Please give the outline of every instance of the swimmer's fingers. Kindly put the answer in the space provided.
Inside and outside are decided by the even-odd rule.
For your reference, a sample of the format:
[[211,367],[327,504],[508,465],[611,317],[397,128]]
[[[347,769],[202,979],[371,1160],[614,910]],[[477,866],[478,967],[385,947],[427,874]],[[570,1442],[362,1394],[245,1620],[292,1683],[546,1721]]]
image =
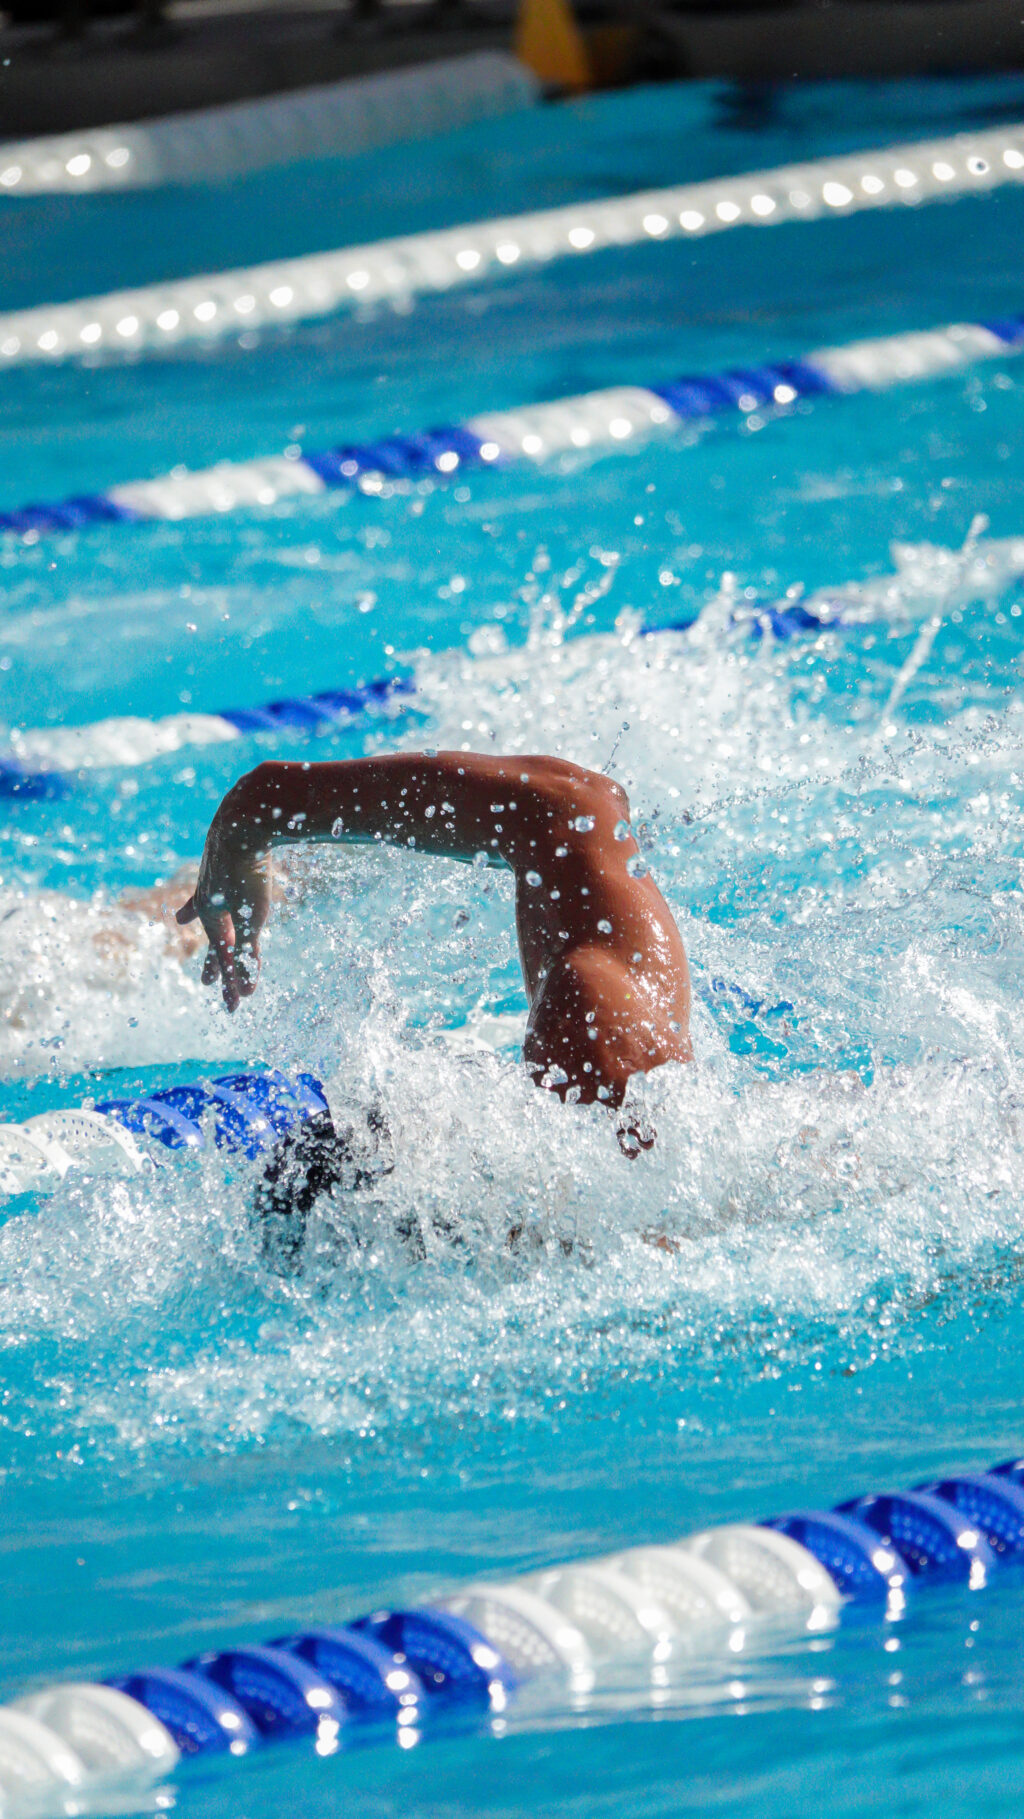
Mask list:
[[175,919],[179,925],[183,926],[199,918],[199,911],[196,906],[194,893],[187,900],[176,912]]
[[234,918],[235,934],[235,966],[239,992],[243,996],[250,996],[255,991],[260,972],[259,923],[254,920],[253,913],[248,905],[242,905]]
[[219,976],[225,1005],[231,1013],[238,1008],[241,992],[235,966],[236,945],[234,924],[229,914],[223,912],[216,916],[204,915],[201,919],[210,944],[202,975],[204,983],[214,984]]

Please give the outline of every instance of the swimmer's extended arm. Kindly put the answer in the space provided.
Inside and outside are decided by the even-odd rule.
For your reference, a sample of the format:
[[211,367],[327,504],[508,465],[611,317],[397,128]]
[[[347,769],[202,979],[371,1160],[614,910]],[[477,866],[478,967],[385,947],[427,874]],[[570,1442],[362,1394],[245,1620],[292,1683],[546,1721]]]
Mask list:
[[366,759],[312,764],[267,762],[241,778],[223,800],[211,823],[195,893],[177,914],[182,924],[200,917],[210,944],[202,978],[210,985],[220,978],[229,1010],[254,990],[259,961],[259,934],[270,912],[271,848],[282,843],[337,840],[346,843],[396,842],[428,853],[469,861],[479,854],[523,874],[561,843],[561,853],[586,837],[591,861],[596,848],[613,841],[615,826],[629,810],[624,792],[608,779],[550,756],[504,757],[459,752],[392,754]]

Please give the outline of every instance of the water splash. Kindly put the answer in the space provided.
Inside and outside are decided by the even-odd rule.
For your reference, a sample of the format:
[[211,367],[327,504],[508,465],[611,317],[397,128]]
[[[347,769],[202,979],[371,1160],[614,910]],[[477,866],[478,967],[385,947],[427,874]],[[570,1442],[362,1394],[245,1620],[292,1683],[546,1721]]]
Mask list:
[[[653,1075],[636,1096],[659,1138],[652,1153],[626,1163],[603,1108],[568,1113],[531,1086],[515,1055],[523,1013],[506,877],[391,852],[319,853],[308,862],[301,899],[271,932],[261,993],[231,1025],[149,936],[137,972],[112,995],[109,976],[81,971],[96,919],[59,925],[47,902],[29,944],[39,992],[59,951],[77,983],[64,1005],[66,1053],[109,1055],[143,1005],[149,1034],[119,1049],[121,1061],[216,1053],[225,1041],[270,1064],[309,1066],[383,1108],[395,1142],[395,1170],[315,1222],[299,1274],[283,1278],[267,1265],[249,1214],[256,1170],[214,1154],[126,1184],[68,1181],[38,1214],[13,1217],[0,1233],[0,1325],[45,1451],[57,1440],[107,1459],[237,1451],[303,1435],[387,1450],[474,1424],[556,1419],[557,1408],[622,1376],[657,1383],[729,1367],[769,1381],[802,1360],[852,1372],[921,1342],[926,1322],[985,1293],[1015,1295],[1024,1261],[1024,1079],[1017,961],[1024,922],[1017,802],[1024,761],[1012,586],[991,584],[992,555],[980,533],[968,551],[907,555],[900,574],[860,627],[797,644],[751,643],[727,586],[689,634],[642,640],[625,618],[615,634],[547,638],[539,615],[526,646],[426,659],[421,668],[431,745],[557,750],[591,764],[624,732],[618,769],[646,826],[645,853],[679,915],[695,967],[697,1066]],[[58,1004],[56,991],[7,1020],[8,1055],[20,1062]],[[923,618],[935,626],[932,666],[907,670]],[[5,1422],[4,1450],[26,1446],[23,1403]]]

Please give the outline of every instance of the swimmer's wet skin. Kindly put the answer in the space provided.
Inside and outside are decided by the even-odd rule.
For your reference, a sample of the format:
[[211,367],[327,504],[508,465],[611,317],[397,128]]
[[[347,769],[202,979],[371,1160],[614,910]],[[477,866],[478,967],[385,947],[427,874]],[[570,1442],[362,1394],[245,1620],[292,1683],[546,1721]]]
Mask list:
[[626,794],[612,779],[549,756],[510,757],[444,751],[312,764],[267,762],[241,778],[221,802],[208,833],[196,890],[177,914],[180,924],[200,919],[210,944],[202,975],[206,984],[220,983],[229,1011],[254,990],[259,967],[259,938],[271,906],[273,847],[304,841],[388,842],[470,863],[482,853],[490,864],[506,864],[515,876],[517,933],[530,1014],[523,1056],[538,1085],[571,1102],[621,1105],[631,1075],[693,1058],[689,1034],[691,989],[683,941],[661,893],[638,863]]

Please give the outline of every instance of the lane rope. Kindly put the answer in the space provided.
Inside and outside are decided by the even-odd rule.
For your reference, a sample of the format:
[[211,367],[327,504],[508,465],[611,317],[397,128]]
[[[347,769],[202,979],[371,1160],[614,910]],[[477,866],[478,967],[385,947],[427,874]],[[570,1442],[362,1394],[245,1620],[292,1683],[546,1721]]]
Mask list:
[[510,53],[477,52],[410,68],[294,90],[286,93],[137,122],[0,144],[0,200],[58,193],[83,193],[204,182],[301,160],[355,154],[399,141],[420,140],[531,105],[540,98],[537,81]]
[[[346,689],[330,690],[207,714],[189,712],[147,720],[139,717],[118,717],[79,726],[14,730],[10,735],[10,755],[0,754],[0,797],[57,798],[66,792],[68,776],[89,770],[138,766],[188,747],[202,747],[270,733],[318,735],[365,718],[416,706],[416,675],[397,673]],[[770,636],[780,642],[806,633],[841,626],[840,590],[823,590],[805,599],[743,601],[731,614],[733,623],[746,629],[755,642]],[[639,635],[646,638],[690,632],[699,614],[659,626],[641,627]],[[1024,568],[1024,538],[1018,551]]]
[[[398,673],[351,686],[210,713],[185,712],[152,719],[122,716],[83,725],[13,729],[0,759],[0,798],[58,798],[67,792],[70,779],[94,770],[140,766],[179,750],[278,734],[314,737],[376,716],[423,710],[416,675]],[[1024,538],[991,539],[979,548],[974,527],[960,550],[928,545],[893,546],[898,570],[802,595],[736,600],[728,615],[732,626],[746,630],[752,641],[786,642],[792,638],[843,629],[866,618],[884,618],[909,593],[950,604],[993,596],[1024,572]],[[641,627],[639,636],[650,638],[690,632],[700,612],[660,625]],[[614,643],[617,633],[587,633],[588,647],[602,639]],[[486,663],[515,661],[514,650]]]
[[279,1740],[304,1741],[326,1756],[350,1740],[390,1739],[408,1747],[456,1714],[500,1716],[525,1685],[549,1683],[552,1714],[562,1712],[567,1691],[574,1710],[585,1713],[590,1695],[630,1674],[665,1701],[677,1669],[689,1684],[695,1662],[704,1666],[709,1686],[734,1679],[742,1658],[835,1630],[847,1609],[896,1623],[929,1585],[960,1586],[975,1594],[1024,1558],[1024,1459],[1011,1457],[985,1472],[952,1474],[906,1490],[861,1496],[836,1506],[711,1527],[668,1544],[636,1546],[604,1557],[536,1570],[510,1578],[472,1580],[422,1607],[383,1607],[347,1623],[295,1632],[262,1644],[210,1649],[173,1668],[152,1664],[114,1675],[103,1684],[55,1683],[0,1708],[0,1794],[6,1814],[57,1818],[100,1790],[161,1780],[182,1756],[249,1755]]
[[244,509],[272,507],[282,499],[343,488],[371,496],[426,479],[441,482],[466,471],[522,462],[540,464],[586,452],[598,454],[670,434],[682,423],[699,424],[722,414],[785,410],[802,400],[883,391],[902,384],[927,380],[1024,351],[1024,316],[1009,316],[984,323],[959,323],[814,350],[804,357],[681,377],[647,386],[621,386],[470,418],[466,423],[317,450],[292,446],[284,454],[242,462],[222,462],[203,470],[184,470],[54,502],[34,503],[0,514],[0,531],[34,544],[41,536],[104,524],[181,520]]
[[0,314],[0,370],[29,362],[66,360],[97,352],[135,354],[201,339],[207,343],[269,326],[318,319],[358,305],[386,303],[404,308],[415,296],[448,291],[505,272],[625,246],[853,213],[987,191],[1024,180],[1024,123],[983,132],[856,153],[758,172],[587,202],[284,260]]
[[202,1152],[212,1144],[253,1158],[272,1146],[298,1124],[329,1109],[321,1085],[311,1074],[299,1073],[292,1079],[273,1069],[265,1073],[232,1073],[205,1081],[182,1084],[139,1097],[119,1098],[38,1114],[20,1123],[0,1124],[0,1196],[16,1197],[27,1192],[51,1192],[74,1166],[92,1173],[142,1173],[162,1151]]

